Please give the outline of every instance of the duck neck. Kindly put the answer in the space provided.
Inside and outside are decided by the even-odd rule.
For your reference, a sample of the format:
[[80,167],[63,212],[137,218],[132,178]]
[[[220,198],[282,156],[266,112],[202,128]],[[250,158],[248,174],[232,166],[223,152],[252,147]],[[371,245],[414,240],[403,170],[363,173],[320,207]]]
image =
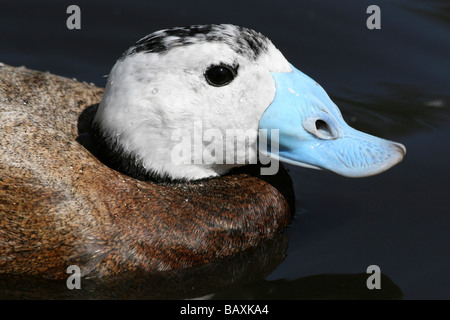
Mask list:
[[125,151],[123,147],[116,142],[112,141],[104,134],[97,123],[93,123],[91,129],[90,137],[91,143],[90,151],[103,163],[113,169],[133,178],[140,180],[167,181],[167,178],[147,171],[144,167],[141,162],[136,156]]

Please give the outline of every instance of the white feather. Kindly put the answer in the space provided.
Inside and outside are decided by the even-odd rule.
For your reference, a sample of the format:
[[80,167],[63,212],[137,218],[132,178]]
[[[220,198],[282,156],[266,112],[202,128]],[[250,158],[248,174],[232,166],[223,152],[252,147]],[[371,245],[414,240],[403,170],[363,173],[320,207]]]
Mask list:
[[[235,139],[224,134],[236,129],[247,130],[251,136],[246,145],[235,145],[236,150],[245,150],[250,156],[247,161],[257,160],[257,133],[259,120],[263,113],[273,100],[275,93],[275,84],[270,72],[290,72],[291,68],[281,53],[269,42],[267,51],[260,54],[255,61],[247,55],[240,55],[226,43],[218,42],[200,42],[176,47],[164,53],[154,53],[140,52],[129,55],[118,61],[110,72],[104,96],[95,119],[103,133],[110,139],[118,143],[126,153],[136,156],[146,170],[151,173],[176,179],[199,179],[223,174],[240,163],[226,164],[188,163],[180,164],[174,163],[172,152],[180,142],[172,136],[177,129],[192,137],[196,134],[202,134],[209,129],[220,130],[224,135],[224,139]],[[222,87],[210,86],[204,77],[205,69],[216,64],[239,65],[237,77],[230,83]]]

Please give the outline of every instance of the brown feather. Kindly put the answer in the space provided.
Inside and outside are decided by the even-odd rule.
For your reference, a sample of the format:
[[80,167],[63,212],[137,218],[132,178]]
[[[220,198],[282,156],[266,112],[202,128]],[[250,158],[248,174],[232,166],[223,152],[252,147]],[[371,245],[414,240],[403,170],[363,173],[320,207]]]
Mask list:
[[293,210],[293,196],[291,180],[283,168],[276,176],[258,177],[258,166],[248,166],[221,177],[190,182],[161,182],[137,180],[112,169],[103,163],[77,140],[79,133],[88,132],[95,112],[82,113],[101,100],[103,89],[87,84],[46,73],[3,65],[0,70],[0,273],[23,273],[40,275],[51,278],[67,278],[66,269],[69,265],[80,265],[84,276],[97,277],[114,275],[127,271],[149,271],[182,268],[204,264],[247,249],[275,236],[290,222]]

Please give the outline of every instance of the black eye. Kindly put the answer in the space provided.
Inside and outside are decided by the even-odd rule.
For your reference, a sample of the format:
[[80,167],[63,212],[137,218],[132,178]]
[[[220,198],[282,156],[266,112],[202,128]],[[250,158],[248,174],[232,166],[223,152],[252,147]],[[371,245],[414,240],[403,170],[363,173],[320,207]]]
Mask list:
[[222,86],[226,85],[232,81],[235,77],[236,73],[232,68],[226,66],[220,65],[216,65],[208,68],[205,73],[205,76],[209,84],[210,84],[214,86]]

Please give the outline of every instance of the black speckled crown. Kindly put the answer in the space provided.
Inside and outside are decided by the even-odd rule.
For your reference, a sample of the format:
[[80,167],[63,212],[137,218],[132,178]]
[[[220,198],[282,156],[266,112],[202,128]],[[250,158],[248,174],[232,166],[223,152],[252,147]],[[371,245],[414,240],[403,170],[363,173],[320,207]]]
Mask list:
[[256,59],[262,52],[266,52],[269,44],[270,40],[262,34],[250,29],[238,26],[227,24],[209,24],[207,25],[196,25],[184,27],[176,27],[169,29],[161,30],[148,35],[138,41],[129,49],[124,53],[121,59],[139,52],[154,53],[164,54],[173,48],[193,44],[207,42],[219,42],[227,44],[240,55],[246,56],[252,59]]

